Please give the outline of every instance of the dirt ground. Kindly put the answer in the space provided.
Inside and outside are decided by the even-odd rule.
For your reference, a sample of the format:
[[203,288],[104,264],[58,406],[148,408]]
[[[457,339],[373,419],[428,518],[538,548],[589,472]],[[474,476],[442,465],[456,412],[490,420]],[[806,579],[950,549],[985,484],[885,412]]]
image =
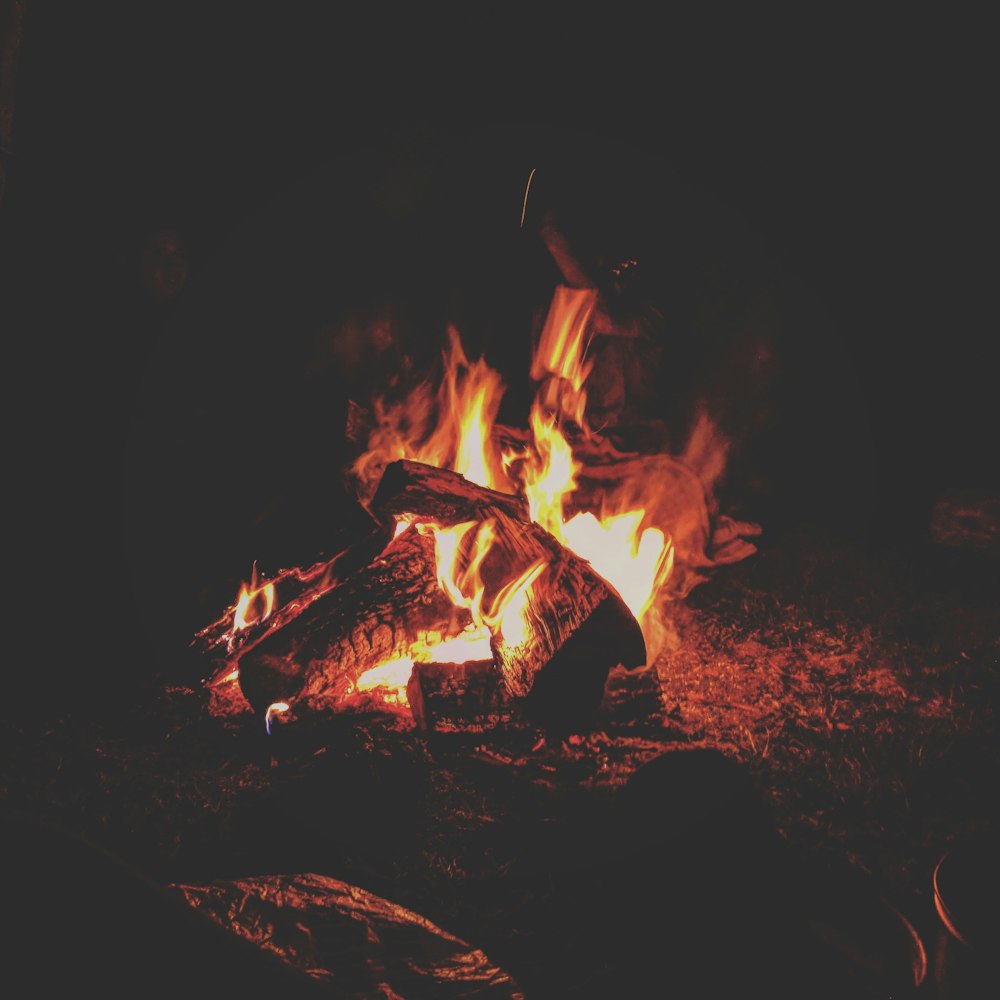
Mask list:
[[841,859],[864,873],[880,895],[903,913],[929,946],[941,929],[933,910],[932,871],[950,847],[998,830],[996,714],[1000,625],[996,564],[985,557],[926,545],[916,552],[865,547],[793,530],[669,607],[667,649],[650,670],[612,673],[597,727],[556,741],[527,725],[420,736],[403,717],[368,713],[335,717],[322,724],[280,728],[270,739],[253,715],[211,716],[204,688],[160,676],[139,683],[129,711],[70,713],[43,722],[10,719],[1,793],[7,805],[84,836],[166,884],[281,871],[316,871],[354,882],[426,914],[467,940],[516,941],[519,907],[528,907],[537,884],[512,879],[509,891],[497,890],[539,828],[605,810],[638,766],[662,754],[701,748],[722,752],[748,775],[781,839],[797,851]]

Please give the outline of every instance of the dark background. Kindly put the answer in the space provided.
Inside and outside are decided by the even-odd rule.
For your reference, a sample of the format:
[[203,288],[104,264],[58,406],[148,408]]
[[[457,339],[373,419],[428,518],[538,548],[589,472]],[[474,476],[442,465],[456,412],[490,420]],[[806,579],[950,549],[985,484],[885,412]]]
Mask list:
[[[770,472],[768,490],[732,496],[776,534],[797,520],[874,544],[924,545],[932,502],[950,487],[995,486],[996,221],[993,78],[982,25],[951,19],[801,23],[646,24],[610,10],[597,22],[542,24],[532,18],[435,22],[386,10],[321,18],[275,7],[265,12],[145,5],[143,13],[27,5],[17,84],[13,143],[2,207],[2,305],[8,400],[9,537],[36,663],[54,662],[61,693],[101,695],[143,661],[171,651],[219,590],[248,573],[254,524],[270,510],[293,520],[300,496],[333,486],[341,455],[339,399],[295,393],[327,324],[343,319],[338,286],[373,308],[387,281],[412,328],[442,320],[454,306],[488,332],[525,315],[550,278],[522,234],[503,229],[539,156],[567,181],[561,195],[571,207],[594,201],[594,240],[633,253],[612,224],[619,198],[635,220],[661,166],[664,179],[653,220],[692,204],[679,232],[700,233],[702,253],[718,243],[722,287],[765,285],[780,317],[776,418],[751,451]],[[177,295],[158,295],[148,282],[149,240],[163,231],[177,234],[188,273]],[[670,235],[675,274],[710,283]],[[365,226],[374,189],[384,216]],[[633,247],[656,243],[641,224]],[[494,311],[497,288],[515,289]],[[372,177],[370,190],[343,182]]]

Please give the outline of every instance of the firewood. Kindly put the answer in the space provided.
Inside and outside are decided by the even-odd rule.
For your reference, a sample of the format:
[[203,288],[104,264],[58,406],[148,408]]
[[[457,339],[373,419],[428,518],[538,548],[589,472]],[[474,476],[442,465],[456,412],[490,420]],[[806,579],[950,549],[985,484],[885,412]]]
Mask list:
[[392,539],[393,525],[389,520],[380,522],[358,503],[354,503],[337,518],[326,554],[310,564],[279,562],[273,558],[261,560],[267,566],[282,565],[286,567],[267,575],[258,582],[258,589],[269,583],[275,587],[275,610],[268,618],[252,622],[234,636],[232,607],[219,619],[196,633],[190,647],[203,658],[224,662],[233,658],[238,650],[246,651],[270,632],[288,623],[315,599],[374,558]]
[[411,527],[391,542],[374,561],[341,581],[337,586],[314,601],[289,625],[271,633],[239,658],[240,685],[244,695],[258,713],[277,701],[293,701],[314,708],[331,707],[352,691],[359,675],[381,663],[404,656],[414,641],[436,632],[446,639],[458,634],[469,622],[468,614],[455,607],[437,584],[433,539]]
[[541,559],[547,566],[531,587],[524,611],[524,639],[515,645],[507,641],[501,628],[491,644],[508,694],[526,699],[525,710],[547,724],[579,725],[598,709],[610,669],[619,664],[628,669],[644,665],[647,656],[640,626],[615,589],[594,571],[588,562],[566,548],[536,523],[523,524],[494,509],[497,541],[482,567],[488,593],[496,565],[507,565],[507,580]]
[[399,460],[387,465],[372,502],[372,509],[386,515],[413,514],[434,520],[443,525],[450,526],[466,521],[483,519],[483,512],[489,509],[500,509],[511,517],[525,521],[529,519],[527,503],[523,497],[500,492],[472,483],[456,472],[409,460]]
[[511,711],[511,701],[504,688],[502,678],[493,659],[453,663],[416,663],[407,686],[407,697],[417,729],[425,731],[445,728],[462,729],[495,725],[508,719]]
[[[585,562],[538,525],[509,516],[510,499],[500,493],[504,508],[486,503],[493,492],[471,484],[458,475],[409,462],[396,464],[405,480],[406,511],[423,515],[432,508],[448,520],[492,519],[496,538],[481,567],[486,609],[491,607],[502,588],[540,561],[545,569],[532,586],[523,611],[524,637],[515,643],[499,632],[491,643],[503,687],[508,696],[526,699],[526,710],[545,724],[581,725],[599,707],[609,670],[619,664],[629,669],[644,664],[646,653],[640,627],[615,590]],[[438,584],[433,538],[411,526],[372,562],[311,603],[290,625],[269,634],[239,660],[242,693],[259,713],[275,701],[291,701],[314,708],[334,707],[351,693],[359,675],[383,662],[406,656],[414,642],[435,633],[443,639],[457,635],[469,622],[469,613],[454,606]],[[401,495],[380,487],[383,498]],[[514,634],[513,624],[507,620],[508,637]]]

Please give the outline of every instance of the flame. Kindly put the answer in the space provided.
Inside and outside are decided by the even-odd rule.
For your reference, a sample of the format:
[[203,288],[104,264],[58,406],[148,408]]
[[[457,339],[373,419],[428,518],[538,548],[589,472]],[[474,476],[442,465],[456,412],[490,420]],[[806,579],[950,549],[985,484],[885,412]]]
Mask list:
[[387,462],[404,458],[455,471],[478,485],[512,493],[516,486],[507,473],[499,451],[492,439],[492,431],[504,390],[500,375],[481,358],[471,363],[462,346],[458,331],[449,326],[447,347],[442,351],[443,377],[435,398],[429,382],[422,383],[402,402],[388,406],[381,398],[374,401],[376,428],[369,440],[369,450],[354,463],[353,470],[362,500],[369,500]]
[[414,661],[412,657],[403,657],[382,663],[360,675],[356,683],[356,691],[368,691],[379,689],[384,701],[390,704],[397,703],[407,706],[406,688],[412,669]]
[[589,340],[589,321],[597,303],[597,291],[593,289],[572,289],[565,286],[557,286],[532,362],[530,375],[533,379],[542,383],[539,390],[540,402],[547,408],[572,419],[581,427],[585,427],[584,415],[587,399],[583,386],[593,367],[593,362],[584,360]]
[[274,610],[275,600],[275,587],[272,581],[258,586],[256,563],[253,565],[250,584],[242,583],[233,612],[232,635],[268,618]]
[[[439,585],[457,607],[469,611],[473,628],[480,631],[485,630],[487,636],[502,630],[505,622],[509,631],[515,629],[514,620],[521,617],[530,587],[548,565],[542,560],[537,560],[520,574],[500,588],[486,610],[485,605],[486,588],[481,575],[482,564],[496,540],[495,525],[491,518],[480,522],[464,522],[451,528],[445,528],[436,524],[420,525],[422,529],[431,531],[434,537]],[[462,569],[458,569],[463,541],[469,536],[473,528],[477,529],[471,540],[470,552]],[[519,601],[516,611],[511,605]]]
[[548,566],[544,561],[539,560],[527,569],[520,577],[506,585],[497,597],[496,605],[501,605],[494,620],[494,629],[506,645],[513,646],[521,645],[527,637],[529,626],[527,612],[530,605],[531,589],[535,581]]
[[[653,610],[673,568],[675,552],[669,525],[655,523],[656,511],[634,499],[643,495],[642,482],[622,483],[617,499],[607,496],[601,512],[584,511],[567,517],[567,501],[577,488],[582,465],[575,455],[564,422],[593,437],[585,422],[586,382],[594,363],[585,357],[592,334],[590,322],[598,301],[596,289],[556,288],[532,361],[531,376],[539,385],[529,415],[530,440],[523,449],[497,447],[492,432],[504,388],[498,374],[481,359],[470,362],[453,327],[448,329],[448,342],[442,354],[444,373],[434,406],[429,382],[421,385],[404,401],[389,409],[376,400],[378,427],[369,440],[369,450],[355,465],[355,473],[403,457],[454,470],[482,486],[525,495],[531,519],[584,559],[615,588],[642,626],[650,653],[655,653]],[[483,630],[478,643],[483,650],[486,635],[502,630],[506,641],[521,633],[524,616],[509,606],[516,599],[523,608],[540,569],[526,582],[533,566],[509,590],[502,606],[497,599],[486,609],[480,569],[494,539],[494,526],[469,522],[450,528],[418,523],[419,529],[434,531],[439,585],[457,606],[468,611],[476,628]],[[397,522],[397,534],[416,520],[406,515]],[[504,630],[500,624],[505,610],[509,616]]]
[[[598,454],[616,451],[586,424],[586,383],[594,364],[587,358],[599,296],[596,288],[575,289],[557,287],[532,358],[530,376],[538,385],[528,420],[531,437],[523,444],[519,433],[510,434],[519,444],[501,449],[493,431],[504,389],[500,376],[481,358],[470,362],[454,327],[442,352],[443,376],[436,390],[425,380],[400,401],[373,400],[375,426],[368,438],[368,451],[351,466],[361,502],[370,502],[387,463],[402,458],[456,471],[471,482],[490,489],[525,496],[530,518],[586,561],[618,592],[641,626],[652,662],[662,638],[656,603],[671,576],[677,550],[682,569],[686,552],[702,553],[701,535],[707,535],[707,496],[725,465],[725,449],[707,416],[697,424],[683,458],[698,498],[686,506],[661,503],[664,494],[651,497],[648,477],[636,472],[603,493],[600,512],[583,510],[567,515],[569,500],[578,489],[584,467],[570,443],[583,435]],[[472,621],[458,637],[424,636],[400,657],[377,665],[357,677],[354,690],[378,693],[387,704],[407,705],[406,687],[415,662],[463,662],[493,658],[495,647],[520,645],[530,638],[533,599],[544,594],[546,561],[538,560],[488,598],[481,570],[496,540],[496,525],[490,519],[447,527],[406,514],[397,518],[395,538],[410,527],[433,534],[439,587]],[[229,650],[249,637],[236,635],[271,616],[276,600],[274,581],[259,585],[255,565],[250,584],[242,584],[229,625],[228,614],[198,634],[213,648],[225,640]],[[306,593],[310,600],[336,584],[333,561],[317,566],[325,574],[319,587],[285,590],[286,570],[279,574],[285,603],[269,627],[279,627]],[[264,717],[269,734],[274,716],[290,710],[286,702],[275,702]],[[312,584],[317,568],[296,572],[300,585]],[[692,528],[687,506],[702,517]],[[604,479],[593,465],[586,480]],[[235,668],[218,683],[239,679]],[[643,469],[642,461],[627,463],[630,469]]]
[[532,407],[529,421],[534,440],[534,452],[528,455],[523,470],[523,484],[531,518],[559,539],[563,541],[563,499],[577,487],[576,475],[581,465],[574,459],[571,447],[559,428],[555,416],[547,416],[537,402]]
[[495,489],[509,489],[511,484],[504,470],[500,455],[492,440],[492,430],[504,389],[499,373],[489,367],[483,358],[470,363],[464,351],[457,331],[452,326],[448,330],[449,344],[443,353],[444,377],[439,393],[437,429],[414,457],[422,462],[452,469],[478,485]]
[[406,686],[414,662],[461,663],[476,660],[493,659],[492,638],[498,634],[507,645],[519,645],[527,638],[528,621],[526,617],[532,586],[548,565],[542,560],[536,561],[519,575],[502,586],[486,607],[486,588],[481,575],[481,567],[496,539],[494,521],[488,519],[482,522],[465,522],[453,527],[443,527],[433,522],[417,523],[417,530],[432,534],[434,538],[439,586],[456,607],[469,612],[472,622],[461,634],[450,639],[419,640],[410,645],[406,656],[381,663],[361,674],[355,685],[357,691],[378,690],[386,704],[408,705]]
[[285,702],[275,702],[270,705],[266,711],[265,716],[265,725],[267,734],[271,736],[272,730],[272,723],[275,716],[287,712],[291,706]]
[[563,536],[568,547],[587,560],[602,577],[613,585],[636,619],[642,623],[656,595],[665,583],[673,568],[674,550],[670,540],[659,528],[649,527],[639,531],[646,511],[640,508],[599,519],[592,512],[580,512],[563,525]]

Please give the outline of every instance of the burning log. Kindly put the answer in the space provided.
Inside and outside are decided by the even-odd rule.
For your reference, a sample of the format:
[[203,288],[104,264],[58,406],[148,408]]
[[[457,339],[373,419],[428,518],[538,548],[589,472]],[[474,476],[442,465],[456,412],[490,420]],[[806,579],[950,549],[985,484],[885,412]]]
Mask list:
[[[491,644],[500,685],[508,696],[526,699],[524,707],[548,724],[579,724],[599,707],[608,673],[617,663],[632,669],[645,663],[646,652],[640,627],[616,591],[584,561],[538,525],[509,515],[509,509],[526,514],[522,500],[473,485],[457,474],[412,462],[399,462],[387,471],[388,483],[378,488],[379,501],[401,513],[446,520],[445,527],[459,518],[493,522],[493,544],[480,565],[484,595],[492,598],[534,566],[542,571],[536,582],[526,589],[516,609],[507,607]],[[470,621],[469,612],[457,607],[439,584],[434,537],[413,527],[403,532],[375,560],[311,603],[289,626],[271,633],[240,658],[240,687],[258,713],[277,701],[292,701],[313,708],[334,708],[353,692],[361,675],[381,664],[411,655],[413,645],[456,637]],[[431,680],[432,667],[420,665],[411,686],[413,712],[419,725],[429,727],[447,699],[478,698],[486,714],[500,707],[499,695],[488,691],[487,667],[467,664],[446,668],[445,675]],[[503,506],[491,505],[496,496]]]
[[490,659],[469,661],[462,663],[415,663],[405,692],[417,727],[425,731],[443,728],[465,728],[471,726],[493,725],[509,717],[512,705],[494,661]]
[[[593,570],[589,563],[565,547],[539,525],[515,522],[501,511],[495,510],[497,549],[513,566],[527,565],[540,559],[547,565],[537,584],[530,589],[518,620],[510,626],[507,619],[491,644],[508,694],[526,698],[526,711],[550,724],[572,725],[587,718],[599,708],[610,669],[619,664],[630,670],[646,663],[646,649],[640,626],[616,590]],[[484,578],[489,578],[490,558],[484,567]]]
[[537,587],[533,587],[523,613],[522,640],[513,644],[501,637],[492,644],[508,693],[524,698],[541,682],[533,698],[547,719],[563,714],[575,715],[586,706],[595,710],[600,703],[609,670],[619,663],[630,669],[645,664],[646,650],[640,627],[614,588],[596,573],[587,561],[577,556],[536,523],[527,522],[527,505],[522,499],[477,486],[456,473],[410,461],[398,461],[387,467],[372,504],[379,511],[435,518],[445,525],[490,517],[496,521],[496,545],[482,568],[487,590],[499,590],[501,584],[541,559],[547,568]]
[[527,502],[522,497],[499,492],[470,482],[457,472],[410,460],[401,460],[390,463],[386,468],[372,502],[373,509],[388,515],[412,514],[431,519],[445,526],[451,526],[465,521],[482,520],[490,511],[499,509],[510,517],[526,522],[529,518]]
[[314,601],[289,625],[268,635],[239,659],[239,681],[242,692],[256,712],[263,713],[272,702],[304,699],[314,707],[332,706],[352,691],[359,676],[380,663],[405,656],[414,642],[434,632],[445,638],[458,633],[468,621],[437,585],[433,540],[410,528],[391,542],[374,561],[343,580],[333,589]]

